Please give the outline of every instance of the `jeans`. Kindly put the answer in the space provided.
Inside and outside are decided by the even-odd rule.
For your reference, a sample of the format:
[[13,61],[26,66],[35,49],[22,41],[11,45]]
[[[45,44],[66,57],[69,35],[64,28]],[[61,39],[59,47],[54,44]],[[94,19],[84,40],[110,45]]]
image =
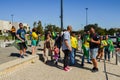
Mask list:
[[[62,44],[57,44],[57,46],[59,49],[60,51],[61,45]],[[60,52],[59,50],[59,59],[61,57]]]
[[[91,49],[87,48],[85,49],[87,50],[89,55],[87,59],[87,62],[90,62],[90,51],[89,50]],[[85,54],[83,54],[82,59],[82,63],[80,64],[84,64],[84,62]]]
[[64,54],[64,68],[68,66],[68,62],[70,62],[68,60],[70,59],[68,59],[70,52],[69,50],[63,50]]
[[106,47],[105,50],[105,55],[104,53],[105,61],[108,55],[108,60],[110,60],[110,52]]
[[72,52],[70,54],[70,65],[74,65],[75,64],[75,60],[76,50],[75,48],[72,48]]

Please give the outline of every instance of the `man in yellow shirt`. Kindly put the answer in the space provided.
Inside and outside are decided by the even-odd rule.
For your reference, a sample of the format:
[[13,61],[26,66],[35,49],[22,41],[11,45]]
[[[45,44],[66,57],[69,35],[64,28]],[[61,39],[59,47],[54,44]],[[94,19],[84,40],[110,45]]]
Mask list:
[[78,47],[78,43],[77,39],[75,35],[75,33],[72,33],[71,39],[71,43],[72,51],[70,55],[70,65],[74,65],[75,63],[76,50]]

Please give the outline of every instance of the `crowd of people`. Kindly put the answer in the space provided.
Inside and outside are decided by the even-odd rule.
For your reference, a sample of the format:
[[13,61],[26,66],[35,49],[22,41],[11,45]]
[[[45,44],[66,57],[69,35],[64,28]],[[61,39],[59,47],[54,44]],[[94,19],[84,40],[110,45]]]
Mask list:
[[[52,61],[56,64],[54,65],[58,65],[58,60],[61,59],[61,50],[60,50],[61,48],[64,54],[63,65],[63,70],[66,71],[71,71],[69,70],[73,69],[68,66],[72,66],[76,65],[76,51],[78,51],[83,54],[81,60],[81,67],[84,67],[85,57],[87,58],[87,63],[89,64],[93,64],[92,72],[96,72],[99,71],[98,62],[99,61],[103,58],[104,55],[105,60],[111,61],[110,60],[110,53],[114,51],[114,47],[113,42],[108,36],[108,35],[103,36],[96,33],[94,28],[92,27],[91,26],[90,30],[84,31],[84,33],[83,35],[79,34],[77,35],[73,32],[72,31],[72,26],[69,25],[66,30],[64,30],[58,34],[57,34],[54,32],[47,31],[45,32],[44,49],[43,47],[44,53],[43,51],[44,63],[48,64],[47,63],[50,56],[51,60]],[[36,53],[36,46],[38,45],[39,41],[40,34],[38,34],[36,28],[33,28],[31,33],[27,34],[23,27],[23,25],[21,22],[19,25],[19,30],[18,28],[17,32],[13,26],[11,30],[12,31],[13,39],[19,40],[18,46],[20,47],[20,58],[24,58],[24,56],[29,56],[26,54],[27,44],[26,46],[27,37],[28,35],[30,36],[32,51],[32,55],[35,55]]]
[[[68,25],[67,30],[65,30],[55,38],[57,39],[53,40],[52,37],[52,36],[50,32],[49,31],[46,35],[47,37],[44,44],[44,56],[46,59],[45,58],[45,63],[47,63],[48,57],[49,56],[51,56],[51,60],[53,60],[52,54],[52,50],[56,50],[54,52],[55,54],[59,54],[55,57],[55,64],[59,65],[58,64],[58,58],[62,57],[61,56],[60,53],[60,49],[61,47],[64,54],[63,65],[64,65],[63,68],[65,71],[68,71],[72,69],[68,66],[74,66],[76,63],[76,51],[79,50],[82,54],[83,52],[83,55],[81,59],[82,60],[81,63],[81,67],[84,67],[84,60],[86,56],[87,60],[88,65],[89,64],[93,64],[92,72],[96,72],[99,71],[98,66],[98,61],[99,61],[103,58],[103,54],[105,59],[106,60],[110,61],[110,52],[111,54],[114,50],[114,48],[113,41],[107,36],[109,35],[105,35],[104,38],[102,35],[98,35],[95,31],[96,30],[92,27],[89,29],[91,30],[85,31],[83,35],[79,34],[78,33],[78,37],[73,31],[72,33],[72,28],[73,27],[69,26]],[[48,51],[46,54],[47,49]]]

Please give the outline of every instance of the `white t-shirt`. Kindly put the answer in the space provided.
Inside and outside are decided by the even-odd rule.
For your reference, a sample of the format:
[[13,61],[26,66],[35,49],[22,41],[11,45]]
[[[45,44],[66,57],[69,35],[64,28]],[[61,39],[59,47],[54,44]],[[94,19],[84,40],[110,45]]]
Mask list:
[[64,41],[67,40],[70,47],[71,47],[70,34],[67,30],[64,34],[63,39],[62,50],[65,50],[69,48],[66,46]]

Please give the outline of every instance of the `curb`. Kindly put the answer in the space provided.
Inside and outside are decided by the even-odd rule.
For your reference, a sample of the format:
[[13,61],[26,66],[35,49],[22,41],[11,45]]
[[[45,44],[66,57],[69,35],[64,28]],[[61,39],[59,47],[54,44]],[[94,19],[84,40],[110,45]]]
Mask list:
[[37,55],[34,56],[30,55],[27,57],[26,57],[23,59],[20,58],[15,60],[4,63],[0,65],[0,77],[6,75],[6,74],[11,72],[17,69],[22,66],[24,66],[28,64],[33,63],[37,60],[39,60],[39,56]]

